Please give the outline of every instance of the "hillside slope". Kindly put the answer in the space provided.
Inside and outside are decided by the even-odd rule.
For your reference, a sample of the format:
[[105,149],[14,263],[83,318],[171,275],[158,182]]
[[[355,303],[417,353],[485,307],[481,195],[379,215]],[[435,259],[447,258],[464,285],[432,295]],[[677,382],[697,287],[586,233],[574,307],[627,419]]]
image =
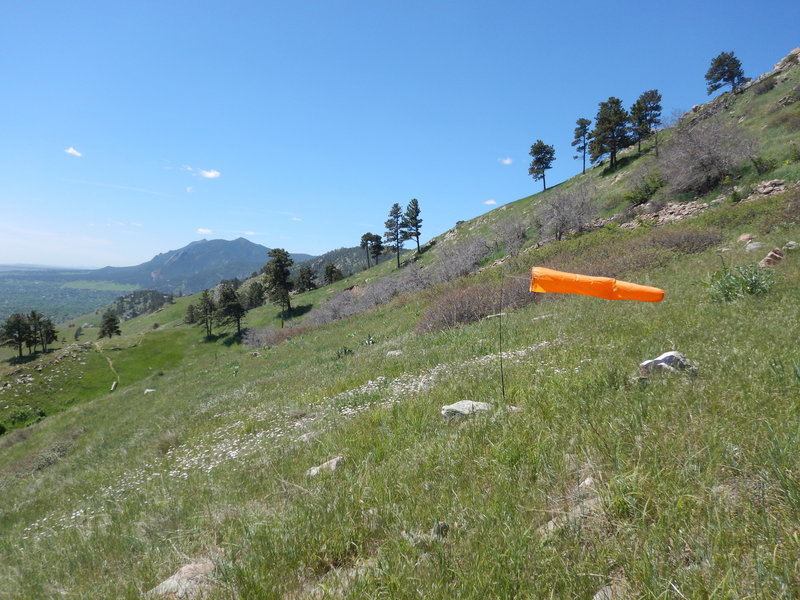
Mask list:
[[[701,195],[669,192],[667,199],[703,203],[691,218],[669,221],[666,201],[628,211],[631,176],[651,163],[651,152],[624,161],[621,171],[591,170],[601,204],[623,216],[554,241],[530,219],[557,188],[459,225],[441,236],[397,272],[389,261],[337,284],[295,297],[294,305],[323,308],[334,298],[362,299],[377,280],[403,279],[405,288],[354,317],[316,324],[306,312],[289,340],[256,350],[239,345],[229,329],[209,340],[181,321],[190,298],[123,324],[123,336],[72,350],[58,364],[14,366],[13,385],[0,389],[0,407],[29,405],[59,396],[38,386],[73,389],[67,382],[96,382],[90,397],[72,396],[36,425],[0,436],[0,598],[139,598],[177,589],[176,572],[206,598],[722,598],[798,596],[800,481],[797,474],[800,312],[800,254],[787,242],[800,241],[800,161],[792,160],[793,120],[800,103],[778,104],[798,82],[796,66],[776,87],[756,95],[754,88],[709,104],[731,102],[715,115],[741,121],[766,134],[758,154],[775,162],[766,173],[749,164]],[[521,302],[533,263],[594,274],[613,274],[667,290],[660,304],[613,302],[584,297],[544,296]],[[712,298],[714,274],[726,282],[775,247],[786,248],[784,261],[768,270],[742,271],[770,288],[722,303]],[[482,243],[481,270],[414,291],[417,283]],[[676,349],[693,363],[686,371],[641,376],[639,363]],[[509,257],[499,235],[503,221],[529,223],[518,255]],[[442,407],[463,400],[487,403],[486,410],[462,419],[442,417]],[[463,309],[480,308],[459,327],[422,327]],[[249,312],[247,325],[277,324],[275,306]],[[758,194],[761,179],[785,181]],[[764,247],[738,241],[746,233]]]

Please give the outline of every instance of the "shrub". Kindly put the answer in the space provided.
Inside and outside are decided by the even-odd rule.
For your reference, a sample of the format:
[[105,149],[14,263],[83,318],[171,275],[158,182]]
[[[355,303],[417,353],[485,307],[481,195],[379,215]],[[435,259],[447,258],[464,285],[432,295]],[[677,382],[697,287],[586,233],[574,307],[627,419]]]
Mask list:
[[664,186],[665,182],[659,170],[654,170],[640,175],[634,181],[629,191],[624,194],[624,198],[633,206],[638,206],[647,202],[654,196],[656,192]]
[[709,296],[713,301],[722,302],[729,302],[750,295],[759,295],[768,292],[773,285],[772,270],[760,268],[755,264],[730,268],[725,267],[713,273],[708,282],[701,282],[707,289]]
[[256,328],[248,328],[243,335],[243,344],[248,348],[253,349],[277,345],[291,338],[296,337],[313,329],[313,327],[307,324],[302,324],[282,328],[278,328],[273,326],[268,326]]
[[567,232],[574,231],[581,231],[592,218],[596,193],[594,188],[586,184],[579,184],[569,189],[556,190],[538,207],[537,218],[545,235],[552,235],[559,242]]
[[687,254],[698,253],[708,248],[719,244],[724,239],[722,234],[717,230],[688,227],[679,229],[654,229],[645,241],[646,244],[657,248],[664,248]]
[[500,303],[501,297],[500,283],[474,285],[445,292],[437,296],[426,311],[416,326],[417,332],[432,332],[478,321],[492,314],[520,307],[534,301],[534,295],[529,292],[527,280],[513,279],[502,283],[502,308]]

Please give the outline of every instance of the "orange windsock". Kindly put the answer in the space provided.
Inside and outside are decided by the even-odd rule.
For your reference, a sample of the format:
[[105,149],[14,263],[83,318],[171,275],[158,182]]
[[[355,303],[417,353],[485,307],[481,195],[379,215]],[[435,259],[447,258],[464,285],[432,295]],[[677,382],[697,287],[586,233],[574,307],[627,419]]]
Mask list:
[[546,293],[565,293],[592,296],[612,300],[631,300],[651,302],[659,302],[664,298],[665,292],[661,289],[618,280],[614,278],[582,275],[578,274],[558,271],[542,267],[532,267],[530,291]]

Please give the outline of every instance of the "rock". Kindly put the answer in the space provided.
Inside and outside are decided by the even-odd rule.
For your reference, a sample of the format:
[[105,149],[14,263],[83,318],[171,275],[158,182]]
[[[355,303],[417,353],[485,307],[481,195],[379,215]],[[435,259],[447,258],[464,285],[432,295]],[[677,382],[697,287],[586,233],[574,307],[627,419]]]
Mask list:
[[441,415],[447,417],[454,417],[467,416],[477,412],[486,411],[490,410],[491,406],[489,403],[466,400],[462,400],[450,405],[446,405],[441,408]]
[[315,476],[323,471],[333,471],[337,469],[344,461],[344,457],[340,455],[320,465],[311,468],[306,471],[306,476]]
[[386,356],[389,357],[395,357],[404,355],[402,350],[391,350],[387,352]]
[[674,372],[680,370],[689,369],[693,366],[680,352],[674,351],[670,351],[660,355],[654,359],[645,361],[639,364],[640,373],[642,377],[647,377],[653,372],[659,371],[664,372]]
[[770,267],[775,265],[784,259],[783,250],[776,248],[768,253],[766,257],[759,262],[758,265],[761,268]]
[[793,251],[800,250],[800,243],[793,241],[789,241],[782,248],[784,252],[789,251]]
[[188,599],[199,598],[212,584],[210,576],[214,569],[214,564],[209,560],[190,564],[181,568],[173,575],[148,592],[146,598],[157,598],[164,597],[180,599]]
[[754,234],[748,233],[743,233],[745,234],[741,234],[737,239],[737,242],[748,242],[753,239],[755,238]]
[[605,586],[592,596],[592,600],[620,600],[626,597],[629,591],[629,585],[623,576],[614,579],[611,583]]
[[117,386],[118,382],[116,380],[112,382],[110,389],[111,392],[115,391],[115,390]]
[[155,389],[147,388],[144,390],[144,394],[146,395],[152,393],[153,393],[156,391]]
[[752,252],[766,247],[766,244],[764,243],[751,240],[746,244],[745,249],[748,252]]

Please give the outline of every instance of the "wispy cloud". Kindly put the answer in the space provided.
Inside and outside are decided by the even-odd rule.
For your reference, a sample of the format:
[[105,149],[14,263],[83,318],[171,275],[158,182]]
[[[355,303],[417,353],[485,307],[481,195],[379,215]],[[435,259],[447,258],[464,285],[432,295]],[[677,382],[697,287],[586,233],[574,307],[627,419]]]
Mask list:
[[220,177],[221,175],[220,171],[212,169],[210,170],[205,170],[201,169],[197,172],[202,178],[211,179],[215,179]]
[[245,231],[244,230],[243,235],[251,236],[258,235],[257,232],[253,231]]
[[496,200],[492,199],[491,199],[484,201],[483,204],[488,205],[495,205],[497,204]]
[[69,147],[69,148],[64,150],[64,152],[73,156],[78,157],[83,157],[82,153],[77,150],[73,147]]
[[214,232],[210,229],[206,228],[198,228],[195,232],[202,235],[206,235],[211,234]]
[[99,182],[94,182],[81,180],[65,179],[60,179],[60,181],[67,183],[72,183],[114,189],[137,192],[142,193],[164,197],[169,197],[169,195],[164,193],[148,189],[122,185],[110,184]]
[[291,220],[297,222],[301,222],[302,220],[302,218],[298,217],[291,217]]
[[139,228],[143,226],[142,223],[136,222],[128,222],[112,220],[104,223],[89,223],[88,227],[118,228]]
[[500,158],[499,157],[498,162],[503,165],[510,165],[514,162],[513,161],[510,157],[505,157],[507,158]]

